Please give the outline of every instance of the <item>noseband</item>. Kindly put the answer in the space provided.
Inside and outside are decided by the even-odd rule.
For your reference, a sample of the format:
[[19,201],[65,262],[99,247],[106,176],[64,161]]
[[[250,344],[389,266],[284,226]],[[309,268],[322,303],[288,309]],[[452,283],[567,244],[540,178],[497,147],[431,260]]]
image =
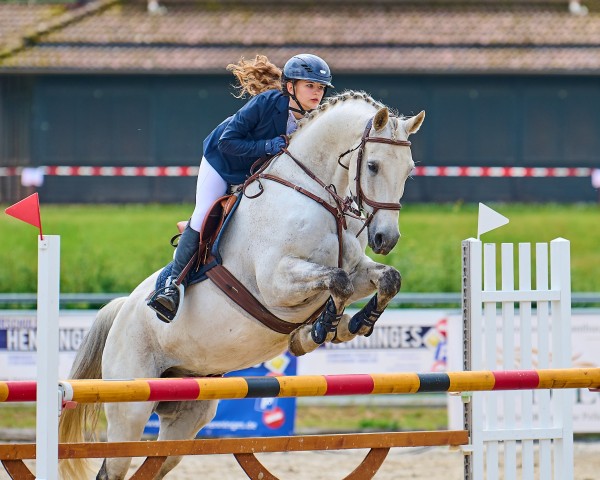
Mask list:
[[[358,208],[358,213],[363,213],[366,217],[364,224],[357,234],[357,237],[370,224],[378,210],[399,210],[403,207],[400,202],[394,203],[378,202],[367,197],[362,188],[361,184],[362,166],[366,144],[369,142],[387,144],[395,146],[411,146],[411,142],[407,140],[397,140],[380,137],[371,137],[369,134],[372,127],[373,117],[368,121],[362,136],[360,144],[356,147],[345,152],[338,157],[338,164],[347,170],[350,168],[341,163],[341,158],[350,153],[358,149],[355,181],[356,189],[356,194],[352,197]],[[370,206],[374,209],[371,214],[365,213],[363,203]]]

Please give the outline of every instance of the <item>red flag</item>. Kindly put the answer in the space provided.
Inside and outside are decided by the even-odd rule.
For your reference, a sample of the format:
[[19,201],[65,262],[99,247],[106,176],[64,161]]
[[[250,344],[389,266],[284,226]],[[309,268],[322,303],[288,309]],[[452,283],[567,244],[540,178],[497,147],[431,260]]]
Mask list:
[[25,222],[37,227],[40,232],[40,236],[43,240],[41,221],[38,192],[31,195],[13,205],[5,209],[5,213]]

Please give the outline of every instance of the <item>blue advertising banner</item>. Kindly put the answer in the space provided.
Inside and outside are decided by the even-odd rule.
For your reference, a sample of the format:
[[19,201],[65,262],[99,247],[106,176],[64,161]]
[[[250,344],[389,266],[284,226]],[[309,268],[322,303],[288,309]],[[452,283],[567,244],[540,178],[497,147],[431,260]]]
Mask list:
[[[296,398],[252,398],[244,399],[220,400],[215,418],[198,433],[197,437],[220,437],[281,436],[293,435],[295,420]],[[224,376],[256,376],[295,375],[297,371],[297,359],[286,352],[282,355],[254,367],[229,373]],[[152,414],[143,433],[153,435],[158,433],[159,426],[158,415]]]

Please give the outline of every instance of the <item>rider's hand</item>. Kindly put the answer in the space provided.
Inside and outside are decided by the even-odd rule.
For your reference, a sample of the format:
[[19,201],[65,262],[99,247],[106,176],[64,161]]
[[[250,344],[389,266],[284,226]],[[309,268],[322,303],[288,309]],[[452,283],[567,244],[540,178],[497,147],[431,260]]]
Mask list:
[[281,135],[272,139],[266,141],[265,146],[265,153],[268,155],[274,155],[280,152],[286,145],[286,141]]

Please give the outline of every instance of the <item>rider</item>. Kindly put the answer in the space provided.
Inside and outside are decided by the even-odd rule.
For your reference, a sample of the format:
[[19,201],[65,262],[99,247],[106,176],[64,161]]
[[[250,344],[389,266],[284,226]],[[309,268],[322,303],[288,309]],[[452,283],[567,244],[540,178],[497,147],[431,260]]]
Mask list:
[[[333,87],[331,72],[326,62],[316,55],[308,54],[298,54],[289,59],[284,66],[283,72],[268,60],[266,56],[259,55],[252,61],[241,60],[236,64],[231,64],[226,68],[234,73],[239,83],[240,98],[248,94],[253,97],[234,115],[223,121],[203,142],[204,155],[200,166],[197,183],[195,208],[191,218],[179,240],[170,277],[166,282],[170,286],[187,265],[199,247],[199,233],[205,216],[214,202],[226,193],[228,184],[235,185],[243,183],[249,175],[251,166],[258,158],[276,155],[286,144],[285,135],[295,132],[297,121],[320,104],[328,87]],[[147,304],[159,313],[159,318],[167,323],[174,317],[179,306],[179,290],[173,285]],[[159,311],[166,309],[169,313],[168,318]],[[158,311],[154,302],[160,303]]]

